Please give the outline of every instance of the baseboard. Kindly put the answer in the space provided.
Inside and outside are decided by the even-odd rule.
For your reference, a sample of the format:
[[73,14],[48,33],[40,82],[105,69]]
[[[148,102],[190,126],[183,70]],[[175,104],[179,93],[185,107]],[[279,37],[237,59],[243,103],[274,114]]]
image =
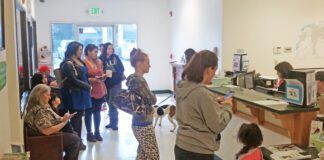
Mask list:
[[173,94],[173,91],[169,90],[153,90],[152,92],[155,94],[164,94],[168,93],[169,94]]

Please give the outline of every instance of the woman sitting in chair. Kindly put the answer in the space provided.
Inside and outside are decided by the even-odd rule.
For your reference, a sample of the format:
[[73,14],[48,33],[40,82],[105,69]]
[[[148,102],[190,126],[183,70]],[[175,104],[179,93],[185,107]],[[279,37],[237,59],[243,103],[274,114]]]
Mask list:
[[[35,86],[31,92],[28,100],[27,109],[27,113],[24,119],[25,124],[27,125],[28,131],[28,135],[33,136],[47,135],[51,135],[59,132],[68,122],[76,113],[71,114],[67,113],[62,117],[59,116],[52,112],[50,105],[48,103],[51,97],[50,92],[50,87],[44,84],[40,84]],[[73,133],[63,133],[63,146],[65,153],[64,160],[77,160],[79,152],[80,140],[78,136]]]

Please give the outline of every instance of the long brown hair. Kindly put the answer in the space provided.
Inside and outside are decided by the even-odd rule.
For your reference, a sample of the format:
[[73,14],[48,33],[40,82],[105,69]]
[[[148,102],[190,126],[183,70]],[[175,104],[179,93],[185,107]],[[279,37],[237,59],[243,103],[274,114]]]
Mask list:
[[202,82],[205,69],[210,67],[214,69],[218,64],[218,58],[216,54],[208,50],[203,50],[199,52],[193,55],[193,56],[185,68],[182,74],[182,79],[187,79],[187,80],[199,83]]
[[279,63],[275,66],[275,70],[279,72],[279,74],[280,72],[283,79],[284,79],[288,77],[288,72],[292,70],[293,70],[293,68],[291,64],[288,62],[284,61]]

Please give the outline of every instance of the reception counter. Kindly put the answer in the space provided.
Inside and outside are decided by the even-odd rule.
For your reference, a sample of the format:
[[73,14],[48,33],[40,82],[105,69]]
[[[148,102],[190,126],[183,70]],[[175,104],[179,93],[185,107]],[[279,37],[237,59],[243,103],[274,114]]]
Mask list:
[[230,91],[234,93],[233,96],[233,112],[236,113],[237,111],[237,103],[240,102],[250,109],[252,115],[255,116],[259,125],[263,125],[265,121],[265,111],[272,113],[274,117],[280,120],[283,126],[288,132],[291,139],[291,143],[296,144],[299,146],[304,147],[308,145],[310,128],[311,121],[315,119],[319,107],[316,106],[307,108],[291,105],[287,103],[276,97],[262,93],[256,91],[229,85],[230,86],[214,87],[210,87],[210,90],[220,95],[224,95]]

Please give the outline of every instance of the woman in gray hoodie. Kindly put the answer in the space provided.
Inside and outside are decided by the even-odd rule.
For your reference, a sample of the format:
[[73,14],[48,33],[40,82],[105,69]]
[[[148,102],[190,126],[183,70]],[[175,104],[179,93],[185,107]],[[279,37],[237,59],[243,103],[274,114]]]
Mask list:
[[176,138],[175,153],[175,160],[210,160],[219,159],[213,152],[219,149],[220,134],[225,128],[229,122],[232,116],[232,112],[231,108],[233,99],[229,98],[225,101],[223,97],[219,97],[208,89],[206,85],[211,83],[217,69],[218,59],[216,54],[207,50],[203,50],[193,56],[189,63],[184,70],[183,75],[184,80],[179,83],[176,89],[176,95],[177,113],[176,118],[178,122],[179,126]]

